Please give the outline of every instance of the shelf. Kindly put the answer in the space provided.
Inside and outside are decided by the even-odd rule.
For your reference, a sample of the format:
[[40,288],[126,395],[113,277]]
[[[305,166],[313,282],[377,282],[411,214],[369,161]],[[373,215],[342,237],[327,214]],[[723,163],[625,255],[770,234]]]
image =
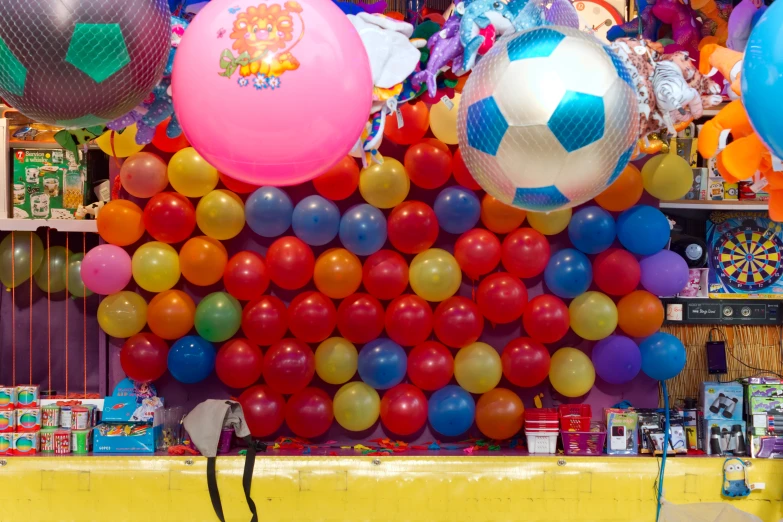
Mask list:
[[722,102],[722,103],[714,107],[706,109],[703,110],[703,116],[701,117],[711,117],[715,116],[724,108],[728,105],[729,102]]
[[96,220],[86,220],[46,219],[22,219],[0,218],[0,231],[35,231],[39,228],[45,227],[62,232],[82,232],[97,233],[97,224]]
[[[9,141],[9,148],[13,150],[16,149],[62,149],[62,146],[55,142],[26,141]],[[88,145],[88,149],[99,149],[98,145],[92,142]]]
[[702,211],[715,210],[731,210],[754,211],[768,211],[768,201],[742,201],[738,200],[732,201],[706,200],[677,200],[675,201],[661,201],[659,207],[663,209],[704,210]]

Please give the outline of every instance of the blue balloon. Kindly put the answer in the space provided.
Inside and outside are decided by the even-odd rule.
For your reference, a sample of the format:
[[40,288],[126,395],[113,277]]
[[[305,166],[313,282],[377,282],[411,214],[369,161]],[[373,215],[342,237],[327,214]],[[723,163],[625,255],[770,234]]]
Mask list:
[[319,246],[327,244],[337,236],[340,224],[340,213],[338,207],[332,202],[318,195],[311,195],[301,200],[295,207],[293,211],[292,222],[293,230],[296,236],[307,244],[314,246]]
[[245,215],[248,226],[257,234],[264,237],[277,237],[281,235],[291,226],[293,209],[293,204],[287,193],[276,187],[263,186],[257,189],[248,197],[245,206]]
[[750,34],[745,53],[741,79],[742,100],[753,128],[775,156],[783,158],[783,104],[779,103],[783,94],[783,30],[783,3],[779,2],[769,6],[761,16]]
[[676,336],[662,332],[658,332],[643,340],[639,345],[642,359],[642,371],[651,378],[661,381],[673,378],[682,371],[686,363],[686,352],[683,344]]
[[581,252],[575,249],[565,249],[557,252],[549,258],[544,274],[545,284],[551,292],[561,298],[573,298],[587,291],[592,281],[592,268],[589,259]]
[[475,402],[471,394],[459,386],[455,385],[448,385],[432,393],[428,403],[428,418],[432,428],[437,432],[446,436],[458,436],[466,432],[474,422],[475,414]]
[[452,234],[461,234],[475,227],[480,218],[481,204],[474,192],[459,186],[452,186],[444,189],[438,194],[433,207],[440,226],[443,230]]
[[656,208],[646,205],[637,205],[621,213],[617,220],[617,236],[621,244],[629,251],[636,254],[645,256],[654,254],[666,247],[670,237],[671,228],[669,222],[662,212]]
[[598,206],[590,206],[581,209],[573,214],[568,226],[568,235],[574,247],[587,254],[597,254],[609,248],[615,240],[616,234],[615,220],[610,213]]
[[362,380],[371,387],[380,390],[391,388],[402,382],[406,374],[407,364],[407,357],[405,351],[401,346],[387,338],[379,338],[366,344],[361,350],[358,357],[358,372]]
[[339,228],[339,237],[344,247],[355,254],[365,256],[373,254],[382,248],[387,239],[387,223],[384,214],[377,208],[368,204],[360,204],[349,208],[342,217]]
[[176,341],[169,350],[167,363],[169,371],[176,380],[187,384],[200,382],[211,374],[215,366],[216,352],[212,344],[199,336],[186,336]]

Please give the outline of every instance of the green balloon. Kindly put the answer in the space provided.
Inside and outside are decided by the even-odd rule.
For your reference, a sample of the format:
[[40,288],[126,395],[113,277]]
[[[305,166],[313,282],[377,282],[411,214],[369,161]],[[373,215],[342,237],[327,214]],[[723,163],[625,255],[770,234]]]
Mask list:
[[8,288],[13,288],[18,286],[29,279],[40,268],[43,258],[43,244],[39,236],[32,232],[15,232],[7,234],[0,244],[0,282]]
[[67,274],[68,280],[68,290],[71,295],[75,297],[88,297],[94,293],[86,288],[82,280],[80,272],[82,262],[84,257],[84,253],[77,253],[70,256],[69,258]]
[[34,275],[34,279],[37,285],[43,292],[54,293],[65,290],[66,286],[66,259],[70,260],[72,253],[62,246],[54,246],[44,251],[44,261]]
[[222,342],[231,338],[239,329],[241,324],[242,308],[238,300],[224,292],[216,292],[208,295],[201,300],[196,309],[194,322],[196,330],[201,337],[211,342]]

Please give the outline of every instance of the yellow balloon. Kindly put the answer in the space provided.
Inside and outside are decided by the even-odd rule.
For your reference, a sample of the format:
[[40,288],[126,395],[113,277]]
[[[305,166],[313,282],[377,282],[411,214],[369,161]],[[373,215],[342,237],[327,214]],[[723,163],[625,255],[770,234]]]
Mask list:
[[663,200],[680,200],[691,190],[693,183],[693,173],[692,168],[688,162],[677,154],[671,153],[669,154],[660,154],[650,159],[643,167],[641,172],[645,190],[654,197]]
[[95,142],[103,152],[111,156],[122,158],[130,156],[142,150],[146,146],[143,144],[140,145],[136,143],[137,126],[134,124],[125,129],[121,134],[115,131],[108,131],[95,139]]
[[238,235],[244,227],[245,221],[244,205],[241,199],[231,191],[221,189],[211,191],[200,200],[196,209],[196,218],[199,229],[206,235],[215,239],[222,240],[230,239]]
[[574,332],[584,339],[594,341],[604,339],[613,333],[617,327],[618,321],[618,314],[616,306],[612,299],[603,293],[595,291],[588,291],[574,298],[569,306],[570,325]]
[[358,363],[358,353],[356,348],[352,342],[340,337],[333,337],[325,340],[318,346],[315,352],[315,366],[318,376],[325,382],[329,384],[341,384],[345,383],[351,379],[357,371]]
[[128,338],[140,332],[146,324],[147,304],[143,297],[133,291],[122,291],[105,297],[98,308],[97,317],[99,325],[107,335],[118,338]]
[[362,196],[368,203],[378,208],[392,208],[403,202],[409,193],[410,181],[405,167],[398,161],[392,158],[385,158],[383,163],[369,166],[361,171],[359,181],[359,189]]
[[192,147],[187,147],[175,153],[171,158],[168,165],[168,175],[171,186],[179,193],[188,197],[202,197],[211,191],[217,186],[219,179],[218,171],[204,160],[198,152]]
[[431,107],[430,112],[430,128],[435,137],[446,144],[453,145],[458,144],[457,129],[457,117],[461,94],[457,92],[448,104],[441,101]]
[[549,376],[550,382],[557,392],[567,397],[580,397],[589,392],[595,382],[595,370],[589,357],[579,350],[569,347],[565,347],[558,350],[552,355]]
[[132,272],[134,280],[144,290],[157,293],[171,289],[179,280],[181,272],[178,252],[171,246],[162,242],[152,241],[141,245],[134,253],[132,259]]
[[380,411],[380,399],[376,390],[362,382],[355,381],[343,385],[334,396],[333,409],[335,420],[345,429],[351,431],[362,431],[368,429],[377,421]]
[[441,249],[433,248],[424,251],[416,255],[410,264],[409,277],[410,284],[414,292],[425,300],[433,302],[440,302],[454,295],[459,289],[462,279],[462,272],[455,258],[448,252]]
[[528,222],[532,228],[545,235],[555,235],[565,230],[569,224],[572,214],[572,208],[567,208],[548,212],[528,212],[527,215]]
[[471,393],[484,393],[495,388],[498,384],[502,376],[502,363],[497,351],[491,346],[482,342],[476,342],[458,350],[454,363],[454,375],[457,382],[461,387]]

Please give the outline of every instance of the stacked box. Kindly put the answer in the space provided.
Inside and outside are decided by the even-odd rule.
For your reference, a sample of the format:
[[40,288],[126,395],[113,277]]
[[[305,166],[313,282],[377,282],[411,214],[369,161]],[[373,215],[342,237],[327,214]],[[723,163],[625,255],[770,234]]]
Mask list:
[[744,393],[743,386],[736,382],[704,382],[701,387],[700,394],[700,405],[704,415],[702,435],[702,443],[703,449],[708,455],[729,453],[739,455],[746,455],[746,423],[742,420],[744,405]]

